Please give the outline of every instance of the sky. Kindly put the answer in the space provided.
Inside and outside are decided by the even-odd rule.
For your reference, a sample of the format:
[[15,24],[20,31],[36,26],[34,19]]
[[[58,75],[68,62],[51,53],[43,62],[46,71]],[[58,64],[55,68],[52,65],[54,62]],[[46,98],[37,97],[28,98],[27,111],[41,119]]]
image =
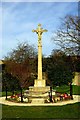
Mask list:
[[3,59],[5,55],[6,56],[9,55],[7,54],[13,50],[11,49],[16,49],[16,48],[19,42],[20,43],[27,42],[28,44],[33,45],[37,48],[37,44],[38,40],[37,34],[32,32],[33,29],[36,29],[39,23],[42,24],[42,28],[48,30],[48,32],[44,33],[43,32],[42,39],[42,46],[43,55],[48,56],[51,54],[52,50],[57,48],[58,47],[51,39],[55,32],[61,24],[60,18],[64,18],[67,15],[77,15],[78,13],[78,7],[77,2],[5,2],[5,0],[0,4],[0,20],[1,18],[0,24],[1,28],[0,26],[0,59]]

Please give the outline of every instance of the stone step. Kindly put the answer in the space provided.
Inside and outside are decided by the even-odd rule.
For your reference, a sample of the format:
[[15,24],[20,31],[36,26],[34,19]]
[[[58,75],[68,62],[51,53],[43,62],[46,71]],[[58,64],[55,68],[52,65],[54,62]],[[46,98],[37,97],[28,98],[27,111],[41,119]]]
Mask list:
[[44,104],[45,102],[46,101],[42,98],[33,98],[31,104]]

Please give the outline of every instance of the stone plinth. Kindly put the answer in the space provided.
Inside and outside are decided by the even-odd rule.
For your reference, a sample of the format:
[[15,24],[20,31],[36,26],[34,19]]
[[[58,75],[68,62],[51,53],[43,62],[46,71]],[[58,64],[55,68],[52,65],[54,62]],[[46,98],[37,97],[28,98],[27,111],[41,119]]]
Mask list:
[[36,94],[37,93],[44,93],[49,91],[50,90],[50,86],[42,87],[38,87],[30,86],[29,88],[29,92],[32,92]]
[[50,86],[42,87],[38,87],[30,86],[29,89],[29,96],[28,97],[31,102],[31,103],[35,104],[33,103],[37,104],[41,104],[46,102],[45,101],[48,97],[48,91],[50,91]]
[[37,79],[35,80],[34,81],[34,87],[45,87],[46,85],[46,80],[45,79],[39,80],[41,79]]

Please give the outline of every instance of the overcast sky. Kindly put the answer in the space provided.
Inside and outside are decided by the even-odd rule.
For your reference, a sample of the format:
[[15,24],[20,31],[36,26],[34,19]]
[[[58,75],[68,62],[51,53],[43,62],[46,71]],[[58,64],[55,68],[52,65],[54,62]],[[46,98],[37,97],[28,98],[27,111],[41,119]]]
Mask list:
[[[43,54],[46,56],[50,55],[52,50],[53,49],[57,48],[57,47],[51,39],[54,34],[54,33],[60,25],[61,23],[60,18],[64,18],[67,15],[77,15],[78,13],[78,7],[77,2],[2,2],[2,6],[0,3],[0,12],[2,15],[0,17],[2,21],[0,24],[2,25],[2,28],[0,30],[0,39],[2,40],[2,44],[0,40],[0,50],[2,46],[2,51],[0,53],[0,59],[1,59],[9,53],[12,49],[16,48],[17,44],[23,42],[27,42],[31,45],[34,44],[37,49],[37,34],[32,32],[32,29],[36,29],[38,24],[41,23],[43,29],[47,29],[49,31],[45,33],[43,33],[42,41],[43,47]],[[2,35],[1,33],[2,31]]]

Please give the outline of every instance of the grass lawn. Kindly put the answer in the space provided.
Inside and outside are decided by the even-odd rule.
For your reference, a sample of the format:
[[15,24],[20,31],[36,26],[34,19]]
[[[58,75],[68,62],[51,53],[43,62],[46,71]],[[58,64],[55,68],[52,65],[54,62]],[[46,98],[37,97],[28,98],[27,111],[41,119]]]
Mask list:
[[[66,85],[62,85],[64,86],[56,87],[54,89],[59,92],[63,93],[67,92],[65,93],[70,93],[70,87]],[[73,85],[72,87],[73,91],[73,94],[76,95],[80,95],[80,86]]]
[[46,107],[42,106],[35,106],[37,107],[30,106],[32,107],[24,106],[26,107],[20,106],[10,106],[2,105],[2,117],[3,119],[1,120],[7,120],[3,118],[10,118],[10,119],[11,120],[11,118],[47,118],[47,119],[52,118],[61,118],[59,119],[64,118],[72,118],[76,119],[80,117],[79,107],[80,103],[74,103],[76,104],[72,104],[61,106],[44,106]]
[[[4,90],[2,93],[2,96],[6,96],[6,92]],[[7,95],[10,96],[12,95],[12,92],[7,92]]]
[[[4,91],[2,92],[0,92],[2,95],[2,96],[6,96],[6,92]],[[8,91],[7,94],[9,96],[13,95],[11,94],[13,93]],[[15,91],[15,93],[19,94],[21,92],[19,91]]]

